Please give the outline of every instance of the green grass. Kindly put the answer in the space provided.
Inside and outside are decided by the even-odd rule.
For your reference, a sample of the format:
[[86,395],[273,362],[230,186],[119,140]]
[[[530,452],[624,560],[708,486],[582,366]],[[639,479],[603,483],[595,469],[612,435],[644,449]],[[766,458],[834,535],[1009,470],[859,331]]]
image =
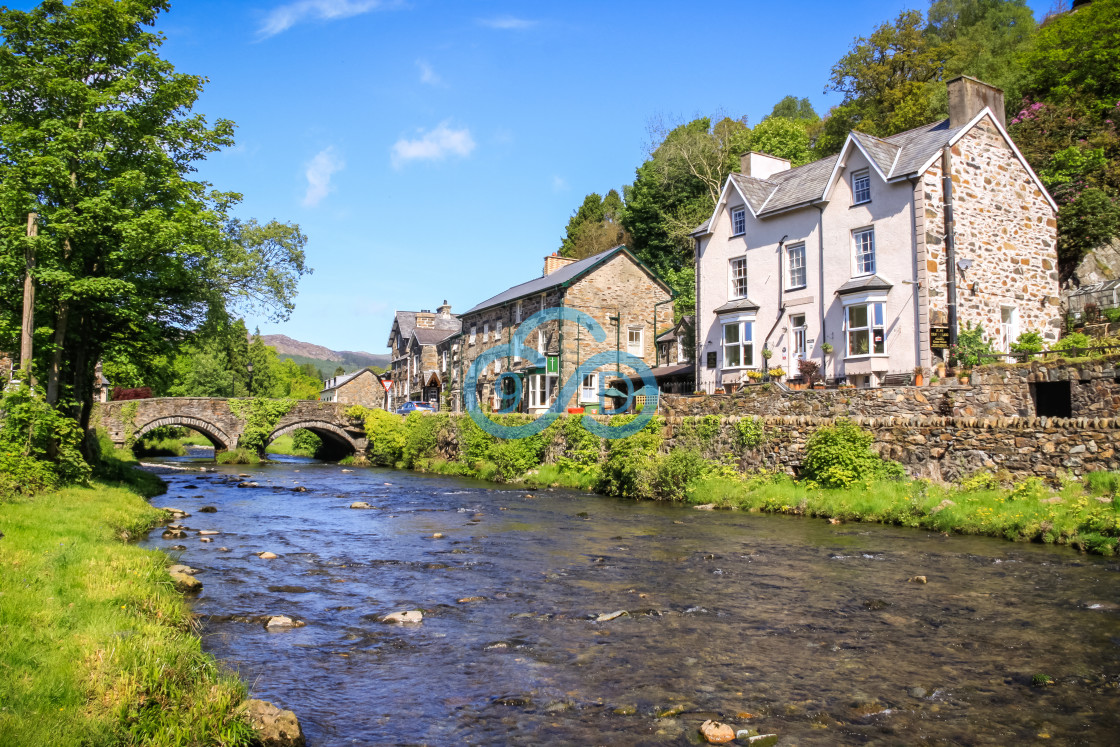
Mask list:
[[261,458],[253,449],[240,448],[230,450],[216,454],[216,461],[221,464],[247,465],[260,464]]
[[134,448],[134,452],[138,455],[143,456],[184,456],[187,452],[183,441],[179,439],[150,439],[144,438],[139,441]]
[[266,448],[266,453],[270,453],[310,457],[315,457],[315,452],[302,449],[295,448],[293,436],[289,434],[278,437]]
[[597,467],[580,468],[576,467],[565,467],[555,464],[542,464],[524,476],[520,483],[532,488],[559,487],[583,491],[592,491],[599,479],[599,472]]
[[[1120,515],[1116,500],[1105,504],[1096,498],[1112,498],[1118,479],[1089,476],[1085,483],[1066,482],[1055,492],[1036,479],[1028,479],[1013,487],[998,487],[994,479],[966,480],[963,486],[945,487],[918,480],[883,481],[840,489],[824,489],[793,481],[788,476],[764,474],[739,478],[724,475],[693,481],[686,489],[686,501],[695,504],[713,503],[722,507],[856,521],[877,522],[947,532],[993,536],[1018,541],[1032,541],[1070,545],[1087,552],[1115,555],[1120,535]],[[1060,497],[1061,502],[1042,502]],[[944,500],[952,502],[939,510]]]
[[185,446],[188,445],[213,447],[213,443],[208,438],[197,432],[188,430],[185,436],[178,439],[179,442]]
[[[145,479],[132,477],[111,483],[102,481],[0,506],[0,680],[0,740],[6,745],[91,745],[146,744],[159,745],[246,745],[251,734],[242,710],[246,687],[203,652],[188,607],[166,575],[167,556],[120,541],[143,533],[164,515],[126,486],[132,482],[152,488]],[[117,461],[115,469],[126,470],[125,461]]]

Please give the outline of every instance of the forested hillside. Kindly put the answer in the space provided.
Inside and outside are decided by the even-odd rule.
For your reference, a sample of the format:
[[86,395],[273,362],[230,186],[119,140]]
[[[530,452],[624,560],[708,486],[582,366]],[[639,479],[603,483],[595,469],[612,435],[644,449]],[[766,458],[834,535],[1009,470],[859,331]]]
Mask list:
[[752,127],[746,117],[700,118],[685,123],[654,123],[648,157],[637,169],[633,183],[619,191],[588,195],[570,219],[559,249],[566,256],[583,257],[623,242],[679,292],[678,314],[691,313],[694,291],[690,231],[709,217],[725,179],[738,168],[740,154],[751,149],[787,158],[797,165],[838,152],[851,129],[885,137],[948,116],[945,81],[965,73],[1003,88],[1010,133],[1060,206],[1058,248],[1062,277],[1066,279],[1086,252],[1120,234],[1120,140],[1116,127],[1120,105],[1120,0],[1078,1],[1076,9],[1057,11],[1038,23],[1024,0],[933,0],[926,11],[908,10],[859,36],[828,73],[822,71],[826,91],[842,93],[843,101],[821,118],[806,98],[789,95],[778,102],[764,119]]

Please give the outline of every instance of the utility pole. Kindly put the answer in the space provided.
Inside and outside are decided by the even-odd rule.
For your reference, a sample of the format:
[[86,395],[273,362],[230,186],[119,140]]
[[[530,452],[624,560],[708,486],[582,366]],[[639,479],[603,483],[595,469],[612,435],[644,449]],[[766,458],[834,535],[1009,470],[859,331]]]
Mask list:
[[25,255],[26,271],[24,284],[20,355],[21,377],[23,382],[30,383],[33,351],[32,347],[34,300],[35,293],[32,272],[34,265],[34,242],[31,240],[37,237],[37,213],[28,213],[27,222],[27,234],[28,240],[25,245]]

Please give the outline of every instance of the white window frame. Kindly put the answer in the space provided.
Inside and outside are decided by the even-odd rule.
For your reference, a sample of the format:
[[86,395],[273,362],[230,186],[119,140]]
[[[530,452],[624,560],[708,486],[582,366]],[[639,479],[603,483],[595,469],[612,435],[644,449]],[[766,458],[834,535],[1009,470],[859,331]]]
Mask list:
[[852,251],[852,277],[860,277],[874,275],[876,271],[875,239],[873,226],[851,231]]
[[487,343],[489,340],[489,323],[483,323],[482,340],[483,343]]
[[[1001,339],[999,343],[1002,352],[1007,353],[1011,353],[1011,345],[1017,341],[1019,334],[1019,310],[1017,306],[1007,305],[1002,305],[1001,310],[1000,333]],[[1008,322],[1003,321],[1004,312],[1010,312]]]
[[502,334],[503,323],[501,319],[496,321],[495,336],[495,341],[500,343]]
[[[632,325],[627,327],[627,352],[638,357],[645,357],[644,338],[644,326]],[[635,332],[637,335],[636,345],[631,338]]]
[[473,345],[476,344],[476,325],[472,324],[470,328],[469,344]]
[[[786,251],[787,255],[787,260],[786,265],[788,286],[790,290],[798,289],[807,287],[806,247],[804,243],[788,246]],[[800,282],[795,276],[795,270],[800,272]],[[799,256],[799,264],[796,268],[794,260]]]
[[746,222],[746,208],[744,206],[736,208],[732,208],[731,211],[732,236],[739,236],[745,234]]
[[537,339],[537,351],[539,355],[544,355],[545,346],[544,335],[543,330],[538,330]]
[[529,376],[529,407],[539,409],[548,407],[556,388],[558,376],[550,374],[533,374]]
[[[790,316],[791,340],[791,347],[794,361],[808,358],[807,341],[807,314],[794,314]],[[800,325],[796,322],[800,319]]]
[[441,370],[443,373],[447,373],[448,363],[448,352],[446,349],[441,352]]
[[501,373],[501,359],[495,359],[494,364],[494,374],[497,375]]
[[586,402],[593,403],[598,401],[598,372],[593,372],[595,373],[587,374],[582,378],[580,393],[580,403]]
[[515,307],[515,322],[519,324],[522,320],[522,300],[517,300]]
[[746,256],[734,257],[729,260],[728,268],[729,290],[729,299],[739,299],[747,297],[748,285],[748,265]]
[[[753,318],[722,319],[721,339],[720,343],[723,356],[723,369],[737,369],[755,368],[755,355],[753,339]],[[736,328],[738,340],[728,345],[728,328]],[[736,350],[737,364],[731,366],[729,350]]]
[[[867,299],[845,304],[843,322],[845,334],[846,358],[884,357],[888,355],[886,351],[886,299]],[[857,352],[853,350],[853,336],[861,333],[866,334],[866,340],[867,348],[866,352]],[[865,324],[858,326],[853,326],[851,319],[852,311],[858,308],[865,308]],[[877,345],[875,340],[876,332],[881,338]]]
[[851,177],[852,199],[852,204],[857,205],[867,203],[871,201],[871,182],[869,169],[861,169],[852,172]]

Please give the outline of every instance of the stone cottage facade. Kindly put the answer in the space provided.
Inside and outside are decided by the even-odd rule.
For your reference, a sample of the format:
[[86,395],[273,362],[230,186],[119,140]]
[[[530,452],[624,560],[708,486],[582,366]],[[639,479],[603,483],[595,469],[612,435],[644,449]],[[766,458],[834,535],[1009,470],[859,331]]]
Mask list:
[[393,380],[387,409],[393,410],[409,401],[424,401],[433,403],[438,408],[444,398],[446,366],[441,364],[436,348],[438,344],[458,333],[461,327],[461,320],[450,312],[451,308],[446,301],[434,313],[430,311],[396,311],[388,342],[391,352],[391,362],[388,374]]
[[319,397],[320,401],[360,405],[367,408],[386,408],[388,394],[383,386],[381,377],[368,368],[325,380]]
[[[949,282],[955,282],[958,330],[979,323],[997,350],[1007,351],[1021,332],[1038,331],[1048,343],[1057,341],[1061,324],[1056,248],[1056,205],[1004,129],[1002,91],[962,76],[949,82],[950,119],[881,139],[852,131],[840,154],[792,169],[787,161],[756,152],[743,155],[741,172],[730,175],[712,217],[694,231],[697,270],[696,369],[698,388],[710,393],[745,383],[747,371],[779,366],[796,377],[799,359],[815,360],[826,379],[844,379],[858,386],[878,386],[888,375],[904,376],[944,355],[950,325]],[[948,259],[950,236],[955,250],[952,279]]]
[[[622,246],[618,247],[580,261],[553,255],[545,258],[543,276],[510,288],[482,302],[461,315],[461,334],[443,341],[437,348],[441,367],[446,363],[454,410],[463,410],[467,397],[475,396],[482,405],[497,409],[506,405],[497,386],[514,387],[512,383],[497,384],[503,373],[515,373],[522,383],[521,400],[515,404],[518,412],[542,413],[554,405],[562,387],[593,354],[618,351],[641,357],[652,370],[656,364],[655,335],[673,327],[672,290]],[[545,366],[531,365],[527,359],[511,353],[487,365],[478,378],[477,392],[463,392],[463,383],[473,362],[492,346],[507,344],[529,318],[541,310],[561,307],[576,309],[590,315],[606,333],[605,339],[597,342],[579,323],[551,321],[525,332],[525,346],[545,356]],[[560,407],[601,407],[608,369],[617,370],[612,364],[582,378],[569,400]]]

